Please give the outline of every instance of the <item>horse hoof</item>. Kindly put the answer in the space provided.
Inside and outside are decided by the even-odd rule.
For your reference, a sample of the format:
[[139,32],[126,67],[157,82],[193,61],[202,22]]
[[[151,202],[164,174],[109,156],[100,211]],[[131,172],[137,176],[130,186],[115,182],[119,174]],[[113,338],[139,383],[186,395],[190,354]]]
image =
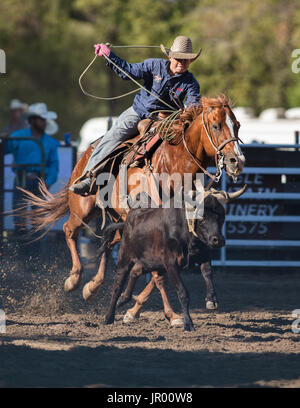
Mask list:
[[132,315],[131,314],[128,310],[124,316],[123,321],[123,323],[127,324],[137,320],[138,318]]
[[72,282],[72,277],[70,276],[65,280],[64,287],[64,291],[66,292],[70,292],[75,290],[79,288],[81,284],[81,279],[79,278],[77,282],[74,284],[73,280]]
[[218,303],[216,302],[211,301],[207,301],[206,304],[206,309],[213,310],[219,309],[218,308]]
[[183,323],[183,318],[177,318],[172,320],[171,319],[170,325],[171,327],[178,326],[183,326],[184,322]]
[[83,290],[82,295],[83,293],[83,298],[86,302],[88,300],[92,300],[96,297],[97,293],[98,292],[91,292],[89,288],[89,282],[85,284]]

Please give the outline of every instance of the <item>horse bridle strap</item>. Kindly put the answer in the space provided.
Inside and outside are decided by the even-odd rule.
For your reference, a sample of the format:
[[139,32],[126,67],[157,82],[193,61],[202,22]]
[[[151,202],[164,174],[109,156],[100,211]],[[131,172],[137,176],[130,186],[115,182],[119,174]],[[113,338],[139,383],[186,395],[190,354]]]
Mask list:
[[216,152],[217,154],[221,153],[221,151],[225,146],[228,143],[237,141],[238,143],[239,139],[235,137],[231,137],[233,138],[227,139],[223,142],[217,147]]
[[206,124],[204,118],[204,110],[202,113],[202,119],[204,128],[207,136],[213,147],[216,151],[216,154],[220,154],[222,149],[224,148],[226,144],[231,142],[234,141],[239,141],[239,139],[235,137],[233,137],[229,139],[227,139],[223,142],[217,147],[214,143],[210,135],[206,126]]
[[223,153],[221,153],[221,151],[225,146],[227,143],[239,141],[239,139],[235,137],[234,137],[227,139],[223,142],[217,147],[214,143],[207,129],[206,124],[204,118],[204,110],[202,113],[202,119],[204,128],[207,136],[212,145],[216,152],[215,157],[215,161],[217,169],[217,173],[213,175],[204,168],[199,160],[190,150],[185,139],[185,134],[183,131],[183,136],[182,140],[185,147],[192,159],[202,171],[202,172],[208,176],[213,180],[215,180],[218,178],[217,174],[219,174],[220,172],[220,167],[218,163],[218,156]]
[[205,174],[210,177],[210,178],[215,179],[216,176],[213,175],[204,168],[199,160],[190,150],[185,139],[185,132],[183,132],[183,135],[182,140],[185,148],[191,157],[192,159],[196,164],[203,172]]

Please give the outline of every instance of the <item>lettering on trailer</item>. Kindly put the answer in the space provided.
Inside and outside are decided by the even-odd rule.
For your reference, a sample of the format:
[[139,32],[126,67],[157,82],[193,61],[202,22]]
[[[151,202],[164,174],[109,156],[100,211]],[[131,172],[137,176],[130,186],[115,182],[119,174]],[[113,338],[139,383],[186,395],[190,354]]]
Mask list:
[[254,203],[246,204],[241,204],[231,203],[229,207],[227,213],[227,217],[228,215],[239,216],[274,216],[279,206],[278,204],[258,204]]
[[[274,223],[265,221],[260,222],[247,221],[247,217],[255,216],[262,217],[273,217],[277,215],[281,215],[282,207],[277,201],[271,200],[262,200],[250,198],[248,199],[245,198],[238,201],[230,203],[227,207],[227,216],[234,216],[243,217],[243,219],[238,221],[228,221],[226,230],[227,234],[227,238],[241,237],[242,234],[244,239],[248,239],[259,238],[266,237],[267,234],[271,240],[278,233],[279,224],[274,225]],[[277,193],[281,186],[280,175],[274,176],[259,174],[243,174],[239,176],[236,184],[232,184],[229,178],[227,179],[228,183],[227,191],[232,192],[238,190],[241,185],[247,184],[248,186],[247,193]]]

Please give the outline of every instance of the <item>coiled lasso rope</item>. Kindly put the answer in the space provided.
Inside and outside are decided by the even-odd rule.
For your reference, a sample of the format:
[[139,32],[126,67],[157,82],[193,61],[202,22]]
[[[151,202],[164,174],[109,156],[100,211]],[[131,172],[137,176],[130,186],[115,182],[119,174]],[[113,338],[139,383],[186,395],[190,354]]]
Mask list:
[[[89,93],[83,88],[82,83],[82,78],[90,68],[97,58],[97,54],[90,63],[82,73],[79,78],[79,84],[80,88],[84,94],[93,98],[103,100],[113,100],[122,98],[134,93],[142,89],[143,89],[148,93],[158,100],[173,111],[175,111],[174,107],[173,107],[153,93],[140,84],[126,72],[120,67],[116,64],[107,56],[103,54],[106,60],[113,65],[125,75],[133,82],[138,85],[138,88],[134,90],[124,94],[118,96],[112,97],[102,97],[94,95]],[[112,46],[110,43],[105,44],[111,48],[161,48],[158,46],[140,46],[136,45],[120,46]]]

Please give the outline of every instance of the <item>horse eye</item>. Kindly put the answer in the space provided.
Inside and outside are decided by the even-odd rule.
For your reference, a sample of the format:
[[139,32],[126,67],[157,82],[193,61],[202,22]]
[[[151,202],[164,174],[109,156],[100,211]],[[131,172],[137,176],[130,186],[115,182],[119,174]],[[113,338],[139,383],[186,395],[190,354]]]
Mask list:
[[219,124],[213,124],[212,126],[214,130],[220,130],[221,129],[221,125]]

